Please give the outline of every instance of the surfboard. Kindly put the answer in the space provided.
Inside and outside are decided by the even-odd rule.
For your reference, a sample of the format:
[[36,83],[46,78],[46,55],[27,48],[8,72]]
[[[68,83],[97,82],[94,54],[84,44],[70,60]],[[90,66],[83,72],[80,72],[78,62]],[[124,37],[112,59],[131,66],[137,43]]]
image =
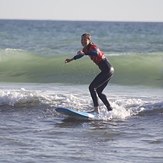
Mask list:
[[78,119],[83,120],[81,119],[85,120],[89,120],[98,118],[98,114],[94,113],[90,113],[84,112],[74,110],[67,108],[59,107],[55,109],[56,111],[67,116],[71,118]]

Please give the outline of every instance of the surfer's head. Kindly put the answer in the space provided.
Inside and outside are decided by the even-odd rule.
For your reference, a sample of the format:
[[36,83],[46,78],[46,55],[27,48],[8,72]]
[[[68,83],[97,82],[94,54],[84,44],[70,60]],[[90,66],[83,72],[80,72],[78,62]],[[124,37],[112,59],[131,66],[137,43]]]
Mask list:
[[92,44],[92,42],[91,35],[87,33],[84,33],[81,37],[81,44],[85,47],[90,44]]

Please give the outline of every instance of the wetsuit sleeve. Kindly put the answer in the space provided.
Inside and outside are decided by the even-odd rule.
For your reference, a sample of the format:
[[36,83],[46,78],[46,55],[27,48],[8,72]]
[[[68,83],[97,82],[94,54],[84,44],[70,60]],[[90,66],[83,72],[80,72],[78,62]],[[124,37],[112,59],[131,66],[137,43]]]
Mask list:
[[85,55],[93,56],[97,56],[98,54],[98,50],[96,50],[98,49],[94,50],[90,52],[85,52]]
[[99,48],[95,45],[91,45],[88,51],[85,51],[85,55],[94,56],[98,56],[99,52]]
[[74,60],[82,58],[84,55],[81,55],[79,54],[73,57]]

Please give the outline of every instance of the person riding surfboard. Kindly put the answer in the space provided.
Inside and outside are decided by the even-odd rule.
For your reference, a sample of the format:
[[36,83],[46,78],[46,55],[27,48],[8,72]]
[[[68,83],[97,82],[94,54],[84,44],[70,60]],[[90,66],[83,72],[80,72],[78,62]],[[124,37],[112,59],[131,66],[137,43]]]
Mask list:
[[101,71],[94,79],[89,86],[89,90],[93,101],[94,106],[94,110],[90,112],[94,112],[100,114],[100,110],[99,106],[98,97],[99,97],[106,107],[109,112],[110,110],[111,112],[112,108],[108,100],[107,99],[106,95],[102,93],[104,89],[105,88],[112,77],[114,73],[114,69],[112,65],[110,63],[105,57],[104,53],[92,42],[91,35],[87,33],[84,33],[81,37],[81,43],[83,47],[83,49],[77,52],[77,56],[76,54],[73,58],[67,59],[66,58],[65,63],[68,63],[74,60],[81,58],[85,55],[88,55],[93,62],[98,66]]

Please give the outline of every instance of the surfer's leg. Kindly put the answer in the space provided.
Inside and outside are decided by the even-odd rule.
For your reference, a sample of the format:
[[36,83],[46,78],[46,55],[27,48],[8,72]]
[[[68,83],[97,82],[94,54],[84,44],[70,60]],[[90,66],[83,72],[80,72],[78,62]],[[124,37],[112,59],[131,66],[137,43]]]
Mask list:
[[112,109],[112,108],[108,100],[107,99],[106,95],[102,93],[105,87],[106,87],[112,76],[112,73],[102,72],[98,75],[98,76],[96,80],[97,80],[96,85],[96,91],[98,95],[98,96],[107,108],[108,111],[111,111]]
[[112,110],[112,106],[111,108],[110,104],[107,99],[106,94],[105,96],[102,92],[107,85],[113,74],[111,73],[104,72],[100,72],[92,82],[89,87],[90,92],[94,105],[95,108],[99,107],[98,99],[97,95],[98,93],[99,98],[100,98],[107,108],[108,111],[111,111]]
[[100,113],[99,108],[98,98],[96,90],[97,86],[98,88],[98,83],[100,76],[100,75],[101,74],[97,75],[95,79],[93,80],[89,86],[89,90],[91,95],[94,106],[94,111],[92,112],[95,112]]
[[89,89],[90,93],[93,101],[94,107],[98,107],[99,106],[97,94],[95,87],[95,82],[94,81],[90,84]]
[[112,108],[108,100],[107,99],[106,95],[102,93],[102,92],[107,85],[109,81],[108,79],[108,81],[104,83],[104,84],[99,87],[98,87],[96,91],[97,91],[99,97],[104,104],[107,108],[108,111],[111,111],[112,109]]

